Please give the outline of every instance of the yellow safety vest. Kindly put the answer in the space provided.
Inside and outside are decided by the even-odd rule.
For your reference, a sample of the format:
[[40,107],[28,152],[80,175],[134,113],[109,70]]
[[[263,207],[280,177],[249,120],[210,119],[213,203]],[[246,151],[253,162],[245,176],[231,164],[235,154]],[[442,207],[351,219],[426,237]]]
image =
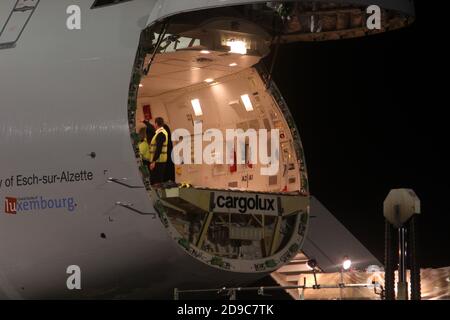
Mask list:
[[150,146],[150,161],[153,161],[154,155],[156,151],[157,143],[156,144],[156,139],[159,133],[163,133],[165,137],[165,141],[162,148],[161,153],[159,157],[156,161],[158,163],[166,163],[168,158],[167,152],[168,150],[168,135],[167,131],[163,128],[159,128],[152,139]]
[[151,161],[150,147],[147,142],[148,141],[144,141],[139,144],[139,152],[143,160]]

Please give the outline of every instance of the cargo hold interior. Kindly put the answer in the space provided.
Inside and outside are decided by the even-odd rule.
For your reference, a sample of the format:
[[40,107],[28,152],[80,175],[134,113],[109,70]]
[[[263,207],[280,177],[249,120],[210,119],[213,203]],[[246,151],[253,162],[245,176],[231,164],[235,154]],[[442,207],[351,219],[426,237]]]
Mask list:
[[[281,255],[268,263],[266,267],[274,268],[289,256],[295,254],[306,225],[309,199],[306,170],[300,138],[289,110],[275,85],[269,80],[263,61],[270,53],[273,37],[255,23],[232,15],[221,16],[224,12],[212,10],[197,20],[182,15],[159,23],[143,31],[135,65],[135,71],[130,89],[129,118],[136,155],[139,160],[137,134],[145,127],[144,119],[154,124],[155,118],[162,117],[171,130],[174,147],[189,139],[192,145],[181,153],[181,162],[175,164],[175,184],[152,185],[145,168],[141,162],[141,169],[146,186],[160,216],[177,243],[190,252],[200,249],[207,262],[226,269],[255,271],[255,265],[252,261]],[[255,204],[267,200],[277,204],[273,210],[240,210],[215,207],[214,200],[219,194]],[[240,129],[245,133],[253,130],[258,137],[259,130],[266,129],[267,138],[257,138],[256,145],[248,136],[242,140],[225,138],[229,129]],[[212,154],[223,161],[212,163],[196,163],[197,141],[201,141],[201,152]],[[274,156],[279,162],[273,175],[263,171],[273,164],[261,161],[260,146],[265,143],[266,157]],[[221,133],[222,142],[205,136],[210,129]],[[274,129],[277,139],[272,147],[271,133]],[[207,150],[213,141],[222,147]],[[235,259],[241,262],[233,267]]]
[[[194,124],[201,125],[204,132],[209,129],[219,129],[225,138],[227,129],[257,130],[264,129],[278,129],[280,133],[280,162],[278,174],[269,176],[261,175],[261,162],[253,164],[250,159],[251,150],[248,139],[240,155],[226,154],[226,141],[223,141],[223,154],[219,157],[224,161],[231,160],[224,157],[242,157],[241,161],[246,164],[194,164],[193,150],[191,164],[176,165],[176,182],[216,189],[238,189],[263,192],[300,191],[298,162],[295,156],[290,130],[273,97],[268,93],[264,83],[253,66],[259,61],[259,57],[202,50],[183,50],[181,51],[157,55],[151,69],[151,73],[141,81],[138,97],[136,119],[137,131],[144,126],[145,113],[151,112],[151,118],[162,117],[173,132],[181,128],[189,131],[193,149],[195,139]],[[203,151],[212,142],[203,141]],[[237,151],[237,141],[229,150]],[[270,153],[270,140],[267,147]]]

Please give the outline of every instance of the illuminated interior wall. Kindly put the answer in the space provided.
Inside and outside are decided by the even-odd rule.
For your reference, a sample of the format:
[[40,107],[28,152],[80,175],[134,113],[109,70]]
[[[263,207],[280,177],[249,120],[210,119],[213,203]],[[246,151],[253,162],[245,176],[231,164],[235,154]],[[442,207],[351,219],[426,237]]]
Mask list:
[[[151,98],[142,97],[138,99],[137,122],[137,130],[143,127],[143,106],[150,104],[153,120],[157,117],[163,117],[171,129],[184,128],[194,134],[194,121],[202,121],[203,131],[212,128],[221,129],[225,137],[225,130],[239,128],[246,130],[250,128],[257,130],[276,128],[280,129],[280,167],[277,176],[261,176],[259,164],[253,164],[252,167],[245,165],[237,165],[237,172],[230,172],[230,165],[182,165],[177,168],[176,180],[180,183],[190,183],[194,186],[198,186],[221,189],[235,188],[246,190],[278,192],[283,191],[296,191],[300,190],[299,169],[292,144],[292,137],[288,126],[272,97],[267,93],[263,83],[255,70],[251,68],[219,79],[213,84],[202,83],[170,92]],[[190,102],[194,99],[199,99],[203,115],[197,117]],[[246,110],[240,97],[248,93],[253,107],[253,111]],[[210,142],[204,142],[203,147],[207,146]]]

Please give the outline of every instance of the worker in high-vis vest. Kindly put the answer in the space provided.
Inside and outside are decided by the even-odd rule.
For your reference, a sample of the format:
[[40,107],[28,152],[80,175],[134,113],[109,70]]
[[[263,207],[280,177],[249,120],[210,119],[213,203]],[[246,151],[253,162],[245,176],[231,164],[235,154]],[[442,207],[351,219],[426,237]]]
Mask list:
[[140,142],[138,146],[139,150],[139,153],[141,157],[143,165],[148,169],[150,169],[151,156],[150,151],[150,146],[147,141],[146,134],[146,130],[147,129],[143,128],[139,131],[139,134]]
[[165,182],[165,172],[168,160],[168,149],[169,137],[167,132],[164,128],[164,119],[159,117],[155,119],[155,127],[156,131],[154,136],[151,141],[150,146],[150,180],[151,184],[156,184]]

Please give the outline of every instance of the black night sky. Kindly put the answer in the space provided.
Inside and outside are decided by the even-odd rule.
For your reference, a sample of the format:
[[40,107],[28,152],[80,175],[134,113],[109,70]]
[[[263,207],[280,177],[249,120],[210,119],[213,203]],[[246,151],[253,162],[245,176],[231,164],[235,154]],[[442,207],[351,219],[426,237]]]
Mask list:
[[289,44],[281,47],[273,76],[291,109],[300,130],[305,150],[310,180],[311,193],[323,203],[358,239],[382,261],[384,253],[384,221],[382,207],[384,199],[391,188],[405,187],[414,189],[422,201],[422,215],[419,220],[419,261],[422,267],[435,267],[450,266],[450,245],[449,212],[450,202],[448,140],[448,130],[450,119],[447,115],[448,99],[448,71],[443,69],[448,57],[445,52],[446,40],[445,12],[429,7],[423,1],[417,5],[417,19],[413,26],[406,29],[360,39],[326,42]]

